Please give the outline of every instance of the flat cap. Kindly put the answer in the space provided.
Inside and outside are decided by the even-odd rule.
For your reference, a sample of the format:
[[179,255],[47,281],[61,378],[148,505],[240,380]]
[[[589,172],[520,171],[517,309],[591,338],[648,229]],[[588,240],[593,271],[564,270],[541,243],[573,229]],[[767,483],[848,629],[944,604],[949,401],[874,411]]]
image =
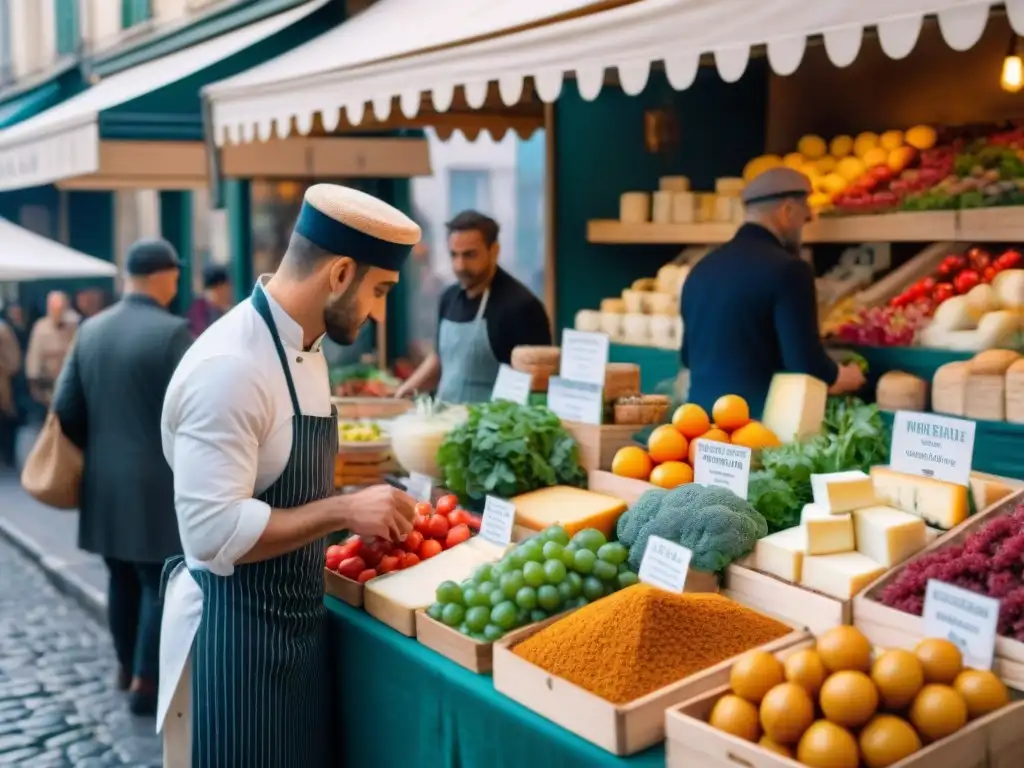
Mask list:
[[808,177],[796,170],[786,167],[778,167],[764,171],[749,182],[744,189],[741,196],[743,203],[747,205],[764,202],[771,200],[792,197],[806,197],[812,193],[812,186]]
[[182,266],[175,249],[168,241],[158,238],[148,238],[136,241],[129,249],[126,258],[126,270],[128,275],[140,277],[154,274],[160,272],[178,269]]
[[229,282],[229,277],[225,267],[218,265],[209,265],[203,269],[203,284],[205,288],[213,288],[217,286],[225,284]]

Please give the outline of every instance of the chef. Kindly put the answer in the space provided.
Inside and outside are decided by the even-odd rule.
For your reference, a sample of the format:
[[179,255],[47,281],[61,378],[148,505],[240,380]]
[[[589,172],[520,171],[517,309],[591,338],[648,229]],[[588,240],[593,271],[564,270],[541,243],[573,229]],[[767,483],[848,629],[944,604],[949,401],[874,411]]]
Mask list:
[[329,702],[324,661],[323,567],[326,535],[342,530],[395,540],[411,529],[414,500],[391,486],[377,486],[352,494],[334,495],[333,478],[338,432],[321,344],[324,335],[341,344],[351,344],[368,318],[383,320],[386,298],[421,230],[394,208],[359,191],[321,183],[308,189],[279,272],[259,280],[250,296],[207,330],[184,356],[167,390],[162,417],[163,452],[174,473],[175,504],[184,556],[166,562],[157,728],[164,731],[165,766],[205,768],[317,768],[328,765]]
[[813,270],[800,256],[803,228],[813,217],[807,200],[812,188],[808,177],[787,167],[768,170],[751,181],[742,193],[746,219],[732,239],[703,258],[691,269],[682,290],[681,307],[684,331],[681,362],[690,372],[690,399],[710,412],[718,396],[737,393],[746,400],[755,419],[761,414],[772,377],[779,371],[809,374],[827,383],[834,394],[854,392],[864,385],[864,377],[857,364],[839,365],[827,354],[820,336]]
[[530,290],[498,265],[499,245],[498,241],[499,225],[492,219],[476,211],[468,210],[460,213],[447,223],[448,241],[453,270],[458,282],[447,288],[440,297],[436,351],[431,353],[396,393],[397,398],[435,389],[437,398],[448,403],[459,404],[489,401],[501,363],[510,364],[513,347],[524,345],[546,346],[551,344],[551,328],[544,306]]

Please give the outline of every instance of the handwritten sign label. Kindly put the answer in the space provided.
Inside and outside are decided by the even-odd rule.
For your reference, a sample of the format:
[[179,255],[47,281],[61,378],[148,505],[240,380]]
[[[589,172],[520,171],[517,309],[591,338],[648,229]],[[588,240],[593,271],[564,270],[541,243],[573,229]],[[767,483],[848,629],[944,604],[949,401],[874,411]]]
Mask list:
[[705,439],[698,439],[694,467],[694,482],[701,485],[722,487],[731,491],[740,498],[747,499],[752,453],[749,448]]
[[515,370],[506,364],[501,364],[491,396],[491,400],[505,400],[527,406],[532,384],[532,374]]
[[485,540],[502,547],[508,546],[511,542],[515,516],[515,505],[508,501],[494,496],[487,495],[481,522],[479,536]]
[[609,351],[609,338],[606,334],[565,329],[562,335],[560,377],[571,381],[593,384],[603,388]]
[[412,473],[405,481],[406,488],[408,493],[419,501],[432,502],[433,482],[431,478],[425,475],[418,473]]
[[671,592],[683,593],[692,552],[685,547],[660,537],[651,535],[648,540],[641,563],[638,575],[640,581]]
[[925,637],[945,638],[957,645],[963,655],[964,666],[987,670],[992,667],[1000,604],[998,600],[930,578],[927,584],[923,615]]
[[891,467],[897,471],[963,485],[969,485],[976,426],[974,421],[917,412],[899,411],[895,413],[891,452]]
[[560,419],[598,425],[602,423],[604,403],[602,385],[568,380],[562,377],[551,377],[549,381],[547,405]]

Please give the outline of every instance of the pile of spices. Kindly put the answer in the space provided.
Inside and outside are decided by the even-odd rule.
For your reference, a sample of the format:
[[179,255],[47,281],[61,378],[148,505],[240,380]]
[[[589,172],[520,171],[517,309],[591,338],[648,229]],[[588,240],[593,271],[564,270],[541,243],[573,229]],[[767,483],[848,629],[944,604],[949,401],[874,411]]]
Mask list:
[[582,607],[515,646],[513,652],[536,666],[616,704],[627,703],[737,655],[790,633],[793,629],[719,595],[698,593],[675,594],[639,583]]

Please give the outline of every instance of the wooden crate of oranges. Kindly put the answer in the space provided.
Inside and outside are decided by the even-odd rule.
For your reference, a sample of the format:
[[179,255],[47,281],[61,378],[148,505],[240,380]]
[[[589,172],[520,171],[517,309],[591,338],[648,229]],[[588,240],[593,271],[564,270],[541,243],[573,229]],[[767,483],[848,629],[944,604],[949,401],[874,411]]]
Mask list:
[[742,397],[730,394],[720,397],[714,404],[711,415],[698,405],[691,403],[680,405],[674,413],[670,424],[659,426],[651,433],[646,450],[638,446],[624,446],[617,451],[612,462],[612,472],[617,475],[651,483],[664,488],[673,488],[693,481],[697,444],[701,439],[732,444],[750,448],[756,457],[761,448],[781,446],[779,438],[760,422],[751,419],[748,405]]

